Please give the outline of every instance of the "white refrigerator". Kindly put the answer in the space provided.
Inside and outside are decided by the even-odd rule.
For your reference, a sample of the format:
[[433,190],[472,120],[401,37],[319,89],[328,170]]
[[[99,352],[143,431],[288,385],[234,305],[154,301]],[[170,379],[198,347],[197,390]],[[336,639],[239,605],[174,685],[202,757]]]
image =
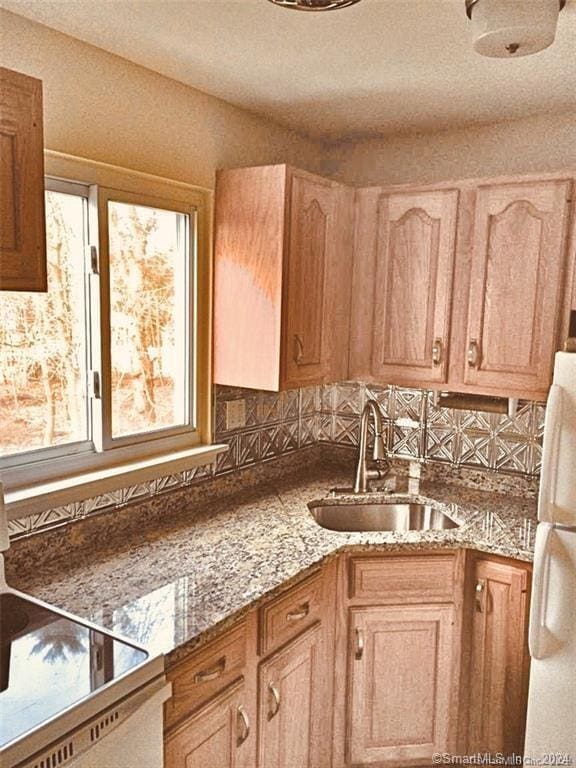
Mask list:
[[525,756],[538,760],[540,764],[576,766],[576,353],[560,352],[556,354],[553,384],[549,395],[546,413],[536,538],[529,637],[531,664],[525,748]]

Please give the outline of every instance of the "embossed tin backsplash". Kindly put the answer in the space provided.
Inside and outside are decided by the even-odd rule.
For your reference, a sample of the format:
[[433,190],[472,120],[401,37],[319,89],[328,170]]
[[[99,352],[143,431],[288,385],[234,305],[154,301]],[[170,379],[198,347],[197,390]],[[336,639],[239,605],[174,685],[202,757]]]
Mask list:
[[[541,403],[521,402],[514,419],[504,415],[434,407],[431,391],[345,382],[276,393],[217,386],[214,391],[215,441],[229,444],[229,452],[220,455],[214,465],[195,468],[110,492],[9,522],[10,537],[17,538],[60,526],[87,516],[146,501],[179,488],[184,488],[216,476],[225,475],[272,460],[318,443],[354,446],[358,443],[359,417],[366,399],[372,397],[380,404],[386,430],[388,451],[392,457],[418,458],[451,465],[534,477],[539,474],[545,408]],[[226,402],[238,399],[245,400],[246,424],[240,429],[226,430]]]
[[392,386],[378,386],[352,382],[321,386],[321,408],[318,440],[342,444],[357,445],[360,413],[367,399],[372,397],[379,403],[385,423],[388,450],[391,455],[444,462],[454,465],[536,476],[540,471],[545,409],[543,403],[521,402],[514,417],[501,414],[436,407],[433,403],[433,392]]

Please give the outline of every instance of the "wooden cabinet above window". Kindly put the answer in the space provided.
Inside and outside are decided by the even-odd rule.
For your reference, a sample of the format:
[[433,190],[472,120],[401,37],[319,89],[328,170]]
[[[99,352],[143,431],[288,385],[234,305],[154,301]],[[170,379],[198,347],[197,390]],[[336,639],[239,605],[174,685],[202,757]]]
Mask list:
[[319,177],[281,165],[220,171],[217,175],[215,229],[214,377],[215,383],[269,390],[279,390],[344,379],[347,374],[350,292],[352,265],[353,190]]
[[43,125],[42,110],[42,84],[40,80],[0,67],[0,290],[47,291],[46,248],[44,195]]

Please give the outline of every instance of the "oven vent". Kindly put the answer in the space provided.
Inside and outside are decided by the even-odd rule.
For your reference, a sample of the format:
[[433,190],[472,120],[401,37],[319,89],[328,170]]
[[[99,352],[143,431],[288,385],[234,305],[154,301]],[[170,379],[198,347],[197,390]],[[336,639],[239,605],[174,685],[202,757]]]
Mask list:
[[109,713],[99,721],[90,727],[90,738],[91,744],[99,740],[118,720],[120,715],[118,710]]
[[74,756],[74,745],[73,741],[68,741],[70,742],[61,745],[51,753],[47,754],[38,762],[34,764],[33,768],[56,768],[70,759]]

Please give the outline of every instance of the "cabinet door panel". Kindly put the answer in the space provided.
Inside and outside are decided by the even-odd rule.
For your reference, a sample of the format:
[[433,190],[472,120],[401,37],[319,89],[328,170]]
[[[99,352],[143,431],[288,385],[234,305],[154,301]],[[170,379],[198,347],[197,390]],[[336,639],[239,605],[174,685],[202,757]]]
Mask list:
[[551,380],[553,354],[556,349],[558,324],[565,259],[570,182],[560,180],[543,182],[480,187],[477,193],[468,324],[467,345],[464,378],[465,383],[504,395],[512,391],[529,393],[532,398],[540,393],[545,396]]
[[373,363],[373,374],[390,383],[446,382],[449,333],[449,320],[455,240],[458,194],[457,190],[440,190],[428,192],[382,195],[378,208]]
[[0,67],[0,290],[47,291],[45,218],[44,207],[44,171],[43,148],[42,82],[37,79]]
[[350,609],[350,648],[348,697],[349,709],[349,727],[348,762],[353,765],[398,763],[416,761],[431,761],[433,753],[447,751],[449,733],[450,703],[453,668],[453,637],[454,609],[451,605],[402,607],[397,606]]
[[326,655],[321,625],[317,624],[261,665],[259,671],[259,768],[324,768],[330,765],[330,730],[332,702],[328,693],[330,688],[326,686],[327,668],[325,662]]
[[243,682],[225,691],[165,738],[165,768],[252,768],[254,761],[254,740],[249,731],[250,721]]
[[302,383],[321,381],[327,375],[329,368],[328,330],[325,323],[328,283],[333,244],[335,190],[331,185],[309,177],[292,174],[290,216],[291,220],[288,265],[286,332],[285,337],[286,384],[297,386]]
[[476,595],[473,609],[470,673],[468,688],[470,692],[469,752],[515,753],[521,754],[523,748],[527,682],[527,659],[526,636],[528,575],[524,569],[483,559],[476,561],[474,570]]

